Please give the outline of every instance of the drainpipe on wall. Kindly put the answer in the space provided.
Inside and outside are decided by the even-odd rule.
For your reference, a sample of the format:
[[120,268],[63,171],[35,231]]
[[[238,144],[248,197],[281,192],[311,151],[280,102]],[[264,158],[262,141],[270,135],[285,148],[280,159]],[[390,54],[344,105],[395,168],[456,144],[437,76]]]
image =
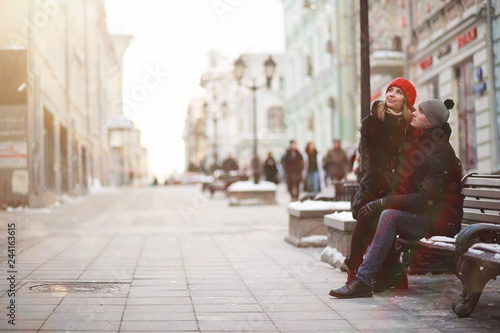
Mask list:
[[493,125],[493,133],[494,141],[492,146],[494,163],[493,168],[496,172],[500,171],[500,157],[498,152],[500,148],[500,139],[499,135],[500,129],[500,125],[499,121],[500,117],[500,113],[497,108],[496,93],[495,62],[494,46],[493,44],[494,40],[493,29],[492,6],[492,0],[487,0],[487,46],[488,50],[487,54],[488,58],[488,84],[490,88],[490,94],[489,94],[492,113],[492,117],[491,121]]
[[411,0],[407,0],[406,6],[407,6],[408,27],[409,35],[409,42],[405,45],[404,56],[404,77],[408,79],[409,79],[409,49],[411,45],[413,45],[414,41],[413,28],[413,15],[412,2]]
[[[358,76],[356,63],[355,59],[357,59],[356,54],[356,50],[355,33],[356,29],[355,24],[355,20],[349,20],[351,24],[351,28],[349,32],[349,36],[351,48],[351,52],[349,62],[352,76],[351,83],[351,92],[349,93],[350,109],[352,111],[356,110],[356,106],[355,99],[356,97],[355,92],[358,91],[356,79]],[[351,138],[353,145],[356,143],[358,138],[357,133],[358,133],[357,128],[358,124],[355,119],[352,119],[352,125],[353,133]],[[354,1],[349,1],[349,17],[351,18],[355,17]],[[359,122],[360,124],[362,119],[361,118]]]
[[[338,93],[336,109],[337,109],[337,114],[339,115],[338,120],[340,122],[340,126],[336,127],[339,129],[339,133],[336,133],[337,138],[339,138],[343,141],[345,140],[343,130],[344,120],[343,99],[342,82],[343,66],[342,52],[337,52],[337,63],[336,67],[337,75],[337,89]],[[337,20],[336,21],[336,35],[337,43],[341,43],[341,36],[340,32],[341,30],[340,26],[342,25],[344,20],[341,11],[341,7],[338,0],[336,3]]]

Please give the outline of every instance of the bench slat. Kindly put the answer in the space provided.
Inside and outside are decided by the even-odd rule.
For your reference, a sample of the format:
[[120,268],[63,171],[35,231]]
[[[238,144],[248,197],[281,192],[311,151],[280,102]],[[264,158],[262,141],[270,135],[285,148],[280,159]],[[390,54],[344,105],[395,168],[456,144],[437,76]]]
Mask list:
[[463,188],[461,192],[464,195],[470,197],[475,197],[493,199],[500,199],[500,191],[498,190],[486,189]]
[[464,179],[464,186],[466,187],[471,186],[475,186],[490,187],[499,188],[500,186],[500,176],[493,175],[489,176],[483,176],[485,175],[477,176],[472,175]]
[[486,222],[496,224],[500,224],[500,215],[497,215],[486,213],[473,212],[464,210],[463,219],[465,221],[482,222]]
[[469,208],[480,209],[491,210],[500,211],[500,201],[488,200],[487,199],[479,200],[474,199],[470,198],[466,198],[464,201],[464,208]]
[[480,254],[474,253],[469,251],[469,252],[464,253],[463,256],[469,260],[479,263],[481,266],[490,268],[500,270],[500,259],[496,257],[494,253],[492,253],[484,252]]

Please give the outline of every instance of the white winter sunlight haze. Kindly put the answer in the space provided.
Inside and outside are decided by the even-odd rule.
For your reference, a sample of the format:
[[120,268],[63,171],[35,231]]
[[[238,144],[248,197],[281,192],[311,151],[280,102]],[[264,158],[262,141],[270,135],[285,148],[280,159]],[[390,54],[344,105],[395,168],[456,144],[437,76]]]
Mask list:
[[[243,53],[261,52],[278,53],[284,51],[284,23],[282,2],[277,0],[106,0],[106,11],[109,33],[133,35],[133,39],[125,54],[124,61],[124,107],[127,116],[133,120],[142,132],[143,145],[148,149],[151,169],[160,180],[174,172],[181,173],[184,169],[184,147],[182,136],[185,116],[190,98],[204,92],[199,86],[200,75],[208,68],[208,51],[213,50],[234,58]],[[135,99],[131,94],[137,86],[141,86],[147,76],[154,78],[146,80],[150,83],[146,95]]]

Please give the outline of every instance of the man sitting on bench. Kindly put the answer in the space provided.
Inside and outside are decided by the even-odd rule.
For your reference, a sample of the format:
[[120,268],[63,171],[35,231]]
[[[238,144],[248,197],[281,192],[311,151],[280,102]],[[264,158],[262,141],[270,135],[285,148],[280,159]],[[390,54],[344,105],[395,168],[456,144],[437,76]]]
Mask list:
[[[461,164],[449,142],[451,129],[448,123],[449,111],[454,105],[453,101],[448,99],[444,103],[438,100],[429,100],[420,104],[418,110],[414,111],[411,125],[414,129],[410,149],[405,161],[398,172],[395,188],[401,189],[404,194],[394,195],[372,201],[363,207],[358,214],[358,218],[366,218],[382,210],[376,232],[368,251],[354,279],[350,280],[342,287],[330,291],[330,295],[340,298],[372,297],[372,281],[383,262],[397,235],[409,239],[416,239],[434,235],[453,236],[460,230],[463,213],[463,196],[461,192]],[[404,190],[417,189],[410,192]]]

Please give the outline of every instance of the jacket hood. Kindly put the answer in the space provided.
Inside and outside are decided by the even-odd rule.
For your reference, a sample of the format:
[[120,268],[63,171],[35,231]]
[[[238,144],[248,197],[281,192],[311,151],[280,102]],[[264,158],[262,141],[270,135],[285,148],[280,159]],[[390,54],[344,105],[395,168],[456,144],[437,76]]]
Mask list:
[[451,126],[450,127],[449,123],[444,123],[446,124],[441,127],[443,129],[444,133],[447,137],[449,139],[451,135],[452,131]]
[[371,109],[371,114],[375,116],[377,116],[377,110],[380,104],[381,102],[382,104],[382,100],[377,100],[373,102]]

